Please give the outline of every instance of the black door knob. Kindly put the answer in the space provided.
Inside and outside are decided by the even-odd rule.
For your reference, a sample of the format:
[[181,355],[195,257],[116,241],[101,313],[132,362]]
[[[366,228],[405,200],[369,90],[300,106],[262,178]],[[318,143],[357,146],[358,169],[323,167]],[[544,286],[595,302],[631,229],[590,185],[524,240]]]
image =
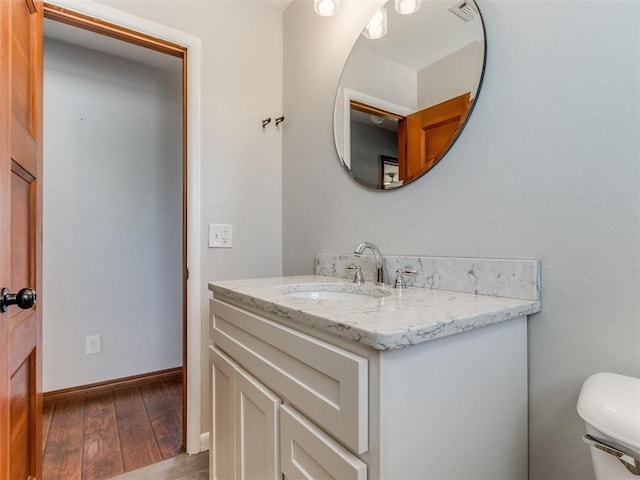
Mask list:
[[11,294],[8,288],[3,288],[0,297],[0,311],[5,313],[10,305],[16,305],[22,309],[27,309],[31,308],[35,305],[37,296],[35,290],[28,288],[20,289],[17,294]]

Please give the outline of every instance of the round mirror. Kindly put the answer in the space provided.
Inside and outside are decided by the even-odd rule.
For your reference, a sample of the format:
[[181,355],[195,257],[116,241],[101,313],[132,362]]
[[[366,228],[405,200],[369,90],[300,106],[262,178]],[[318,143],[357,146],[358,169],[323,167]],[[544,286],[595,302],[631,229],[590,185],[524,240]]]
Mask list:
[[[351,176],[362,185],[377,190],[395,189],[419,178],[443,158],[458,137],[469,117],[481,86],[486,56],[484,25],[478,8],[474,0],[389,0],[371,19],[356,42],[348,58],[338,87],[334,112],[334,131],[336,148],[341,161]],[[414,13],[399,13],[416,9]]]

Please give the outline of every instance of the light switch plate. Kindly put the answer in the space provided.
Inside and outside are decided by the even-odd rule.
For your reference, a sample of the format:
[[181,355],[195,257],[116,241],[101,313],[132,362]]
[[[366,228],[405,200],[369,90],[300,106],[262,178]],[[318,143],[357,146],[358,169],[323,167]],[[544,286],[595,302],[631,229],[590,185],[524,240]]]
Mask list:
[[232,248],[232,224],[209,224],[209,248]]

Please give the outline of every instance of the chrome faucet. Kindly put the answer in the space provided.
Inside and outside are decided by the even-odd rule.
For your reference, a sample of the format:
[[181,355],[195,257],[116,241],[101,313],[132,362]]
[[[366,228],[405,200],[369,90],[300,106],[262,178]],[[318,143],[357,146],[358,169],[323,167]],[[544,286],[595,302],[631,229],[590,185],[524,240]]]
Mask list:
[[361,256],[366,249],[370,249],[374,255],[376,260],[377,274],[377,279],[376,284],[381,285],[386,285],[388,277],[384,263],[384,259],[378,247],[370,242],[362,242],[355,248],[354,253],[357,257]]

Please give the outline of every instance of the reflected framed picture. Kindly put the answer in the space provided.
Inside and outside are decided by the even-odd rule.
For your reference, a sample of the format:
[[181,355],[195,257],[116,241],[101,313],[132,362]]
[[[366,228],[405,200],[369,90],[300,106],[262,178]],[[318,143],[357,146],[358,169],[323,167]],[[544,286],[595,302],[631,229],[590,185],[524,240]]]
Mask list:
[[402,185],[402,183],[399,179],[399,171],[398,158],[382,155],[380,155],[380,171],[381,175],[380,180],[380,184],[383,189],[389,189],[396,188]]

